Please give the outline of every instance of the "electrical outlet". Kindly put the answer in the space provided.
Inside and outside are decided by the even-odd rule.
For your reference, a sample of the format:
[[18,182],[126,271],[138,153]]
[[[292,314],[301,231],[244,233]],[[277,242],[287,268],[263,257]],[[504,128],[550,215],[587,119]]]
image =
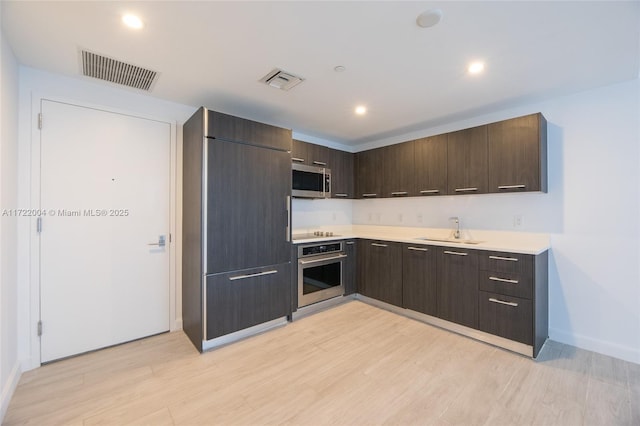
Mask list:
[[523,215],[514,215],[513,222],[514,229],[515,228],[522,228],[524,223],[524,219]]
[[400,213],[398,215],[398,222],[402,222],[403,220],[403,215],[404,214]]
[[372,220],[372,213],[369,213],[368,216],[368,221],[371,222]]
[[417,221],[418,223],[422,223],[423,222],[423,218],[422,214],[419,213],[417,216]]

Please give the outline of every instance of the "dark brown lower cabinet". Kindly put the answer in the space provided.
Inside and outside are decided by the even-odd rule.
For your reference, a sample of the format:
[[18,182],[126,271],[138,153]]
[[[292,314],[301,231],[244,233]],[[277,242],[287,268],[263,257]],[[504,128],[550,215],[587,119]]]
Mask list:
[[437,270],[438,280],[438,306],[437,311],[440,318],[472,328],[478,329],[478,256],[476,251],[456,248],[438,248]]
[[436,249],[430,246],[420,245],[403,244],[402,253],[402,279],[403,301],[402,305],[404,308],[430,315],[437,315],[437,262]]
[[401,307],[403,299],[402,284],[402,244],[385,241],[360,240],[357,248],[358,270],[358,293],[368,297]]
[[479,330],[529,345],[533,345],[533,308],[531,299],[526,299],[481,291],[479,294]]
[[344,242],[344,249],[347,256],[346,260],[344,263],[343,275],[344,291],[344,295],[350,295],[356,293],[357,281],[357,245],[355,240],[348,240]]
[[290,263],[276,265],[250,269],[227,273],[208,275],[206,279],[206,341],[218,337],[291,314],[291,276]]

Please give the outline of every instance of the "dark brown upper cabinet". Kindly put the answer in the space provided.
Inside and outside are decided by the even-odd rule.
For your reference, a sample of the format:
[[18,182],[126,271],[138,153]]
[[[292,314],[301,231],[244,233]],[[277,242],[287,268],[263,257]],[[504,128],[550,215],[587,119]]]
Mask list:
[[415,195],[414,156],[415,156],[413,140],[408,142],[388,146],[381,148],[383,159],[383,174],[382,197],[394,197],[411,196]]
[[354,153],[331,149],[330,151],[331,157],[330,161],[332,177],[331,186],[332,198],[355,198],[354,183]]
[[448,186],[448,194],[455,195],[481,193],[486,193],[488,186],[488,166],[487,143],[487,125],[467,129],[449,133],[448,136],[448,159],[447,164]]
[[414,141],[415,159],[415,195],[429,196],[430,195],[444,195],[448,193],[447,184],[447,144],[448,138],[447,134],[444,134],[420,139]]
[[331,155],[329,147],[304,142],[293,139],[291,158],[292,156],[292,162],[295,162],[312,166],[325,167],[331,169]]
[[493,123],[488,125],[488,146],[489,184],[488,193],[536,191],[547,192],[547,123],[542,114],[539,113]]
[[225,114],[215,111],[207,110],[206,124],[207,128],[205,136],[212,138],[255,145],[268,147],[287,151],[291,150],[291,130],[272,126],[270,125]]
[[356,198],[370,198],[383,197],[384,152],[385,148],[379,148],[356,153]]

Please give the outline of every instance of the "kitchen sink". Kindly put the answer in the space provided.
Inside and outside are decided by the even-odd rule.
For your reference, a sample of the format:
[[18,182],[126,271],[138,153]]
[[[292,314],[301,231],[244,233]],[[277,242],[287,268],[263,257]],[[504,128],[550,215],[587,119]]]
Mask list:
[[442,242],[462,244],[479,244],[484,242],[484,241],[465,239],[443,238],[422,237],[418,237],[417,240],[428,241]]

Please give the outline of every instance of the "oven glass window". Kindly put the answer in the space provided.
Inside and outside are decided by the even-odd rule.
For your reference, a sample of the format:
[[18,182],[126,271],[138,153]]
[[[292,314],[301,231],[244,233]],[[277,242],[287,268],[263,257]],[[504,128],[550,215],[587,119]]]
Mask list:
[[307,267],[303,270],[303,294],[305,295],[317,292],[318,291],[340,286],[341,280],[341,262],[335,262],[326,265]]

